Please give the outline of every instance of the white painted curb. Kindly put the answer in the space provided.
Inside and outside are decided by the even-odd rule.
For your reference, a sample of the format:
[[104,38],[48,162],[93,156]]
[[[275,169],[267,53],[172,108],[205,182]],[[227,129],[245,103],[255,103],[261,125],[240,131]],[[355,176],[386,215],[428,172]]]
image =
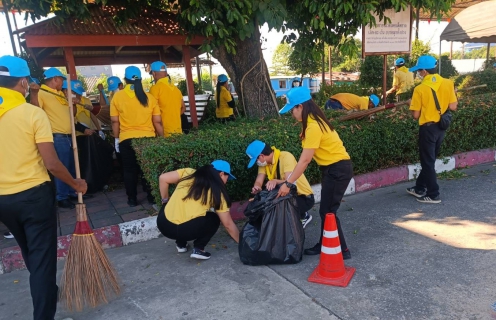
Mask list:
[[[311,186],[312,190],[314,195],[315,203],[320,203],[321,199],[321,188],[322,190],[321,184],[316,184]],[[354,194],[356,189],[355,186],[355,182],[354,178],[352,178],[349,184],[345,193],[345,195],[350,195]]]
[[157,238],[161,235],[160,231],[158,230],[156,222],[157,218],[156,216],[150,217],[123,223],[119,223],[120,232],[122,240],[123,245],[125,246],[130,244],[142,242]]
[[[446,157],[442,159],[437,159],[435,163],[435,167],[436,173],[439,173],[454,170],[456,167],[456,162],[454,157]],[[412,180],[416,179],[421,170],[421,166],[420,163],[415,163],[417,164],[408,165],[408,169],[409,175],[408,180]]]
[[0,275],[3,274],[4,274],[4,269],[2,260],[0,257]]

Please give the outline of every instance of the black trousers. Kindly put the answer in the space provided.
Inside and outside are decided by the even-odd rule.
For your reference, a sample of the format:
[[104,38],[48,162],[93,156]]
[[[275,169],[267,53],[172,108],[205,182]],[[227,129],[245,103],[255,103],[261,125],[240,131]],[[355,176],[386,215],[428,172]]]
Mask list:
[[340,207],[341,201],[353,175],[353,170],[351,160],[343,160],[325,167],[321,167],[322,179],[321,183],[322,187],[321,194],[321,199],[319,213],[321,217],[321,232],[320,243],[322,243],[322,238],[324,227],[325,217],[327,213],[334,213],[335,215],[339,238],[342,251],[347,250],[347,246],[338,215],[337,216],[337,211]]
[[131,199],[136,199],[137,193],[138,173],[141,177],[141,179],[143,190],[147,193],[149,198],[152,197],[151,193],[151,189],[148,183],[144,177],[140,166],[137,160],[135,151],[132,147],[132,139],[128,139],[124,141],[119,143],[119,148],[121,156],[123,173],[123,178],[125,186],[127,197]]
[[220,219],[215,212],[207,212],[205,216],[195,218],[181,224],[174,224],[167,219],[164,212],[165,205],[163,205],[159,212],[157,219],[157,226],[161,233],[166,237],[175,240],[178,247],[185,247],[188,241],[194,241],[194,247],[203,250],[217,231],[220,225]]
[[426,190],[426,196],[433,198],[439,196],[439,186],[437,183],[437,176],[435,170],[435,164],[436,158],[439,153],[441,145],[445,135],[445,130],[440,129],[437,123],[432,123],[434,124],[420,126],[419,131],[419,149],[421,166],[422,168],[418,177],[417,177],[415,189],[420,193]]
[[315,203],[314,196],[312,195],[307,196],[305,195],[299,195],[296,197],[297,207],[298,205],[298,210],[300,214],[300,219],[301,219],[305,218],[306,212],[310,210],[313,206]]
[[56,312],[58,289],[56,282],[57,256],[57,226],[55,202],[55,194],[49,182],[40,185],[16,194],[0,196],[0,219],[14,236],[21,250],[27,268],[30,274],[30,288],[34,309],[33,320],[53,320]]

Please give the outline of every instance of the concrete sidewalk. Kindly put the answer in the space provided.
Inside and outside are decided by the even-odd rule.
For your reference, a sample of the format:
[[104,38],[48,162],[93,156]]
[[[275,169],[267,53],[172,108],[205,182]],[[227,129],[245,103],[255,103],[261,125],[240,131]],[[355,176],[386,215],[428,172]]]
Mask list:
[[[254,267],[242,265],[238,257],[237,246],[222,229],[214,238],[208,249],[212,254],[212,259],[204,261],[189,259],[189,254],[177,254],[173,241],[162,238],[106,251],[119,272],[123,285],[123,294],[107,305],[80,313],[69,313],[60,307],[56,320],[71,315],[75,320],[168,319],[236,319],[482,319],[490,319],[495,313],[490,308],[496,301],[496,278],[494,271],[496,256],[496,167],[492,163],[461,171],[468,176],[460,179],[440,181],[442,205],[421,204],[404,191],[412,182],[347,196],[338,211],[353,258],[345,263],[358,269],[347,288],[330,287],[307,282],[308,277],[318,263],[319,258],[305,256],[300,264]],[[0,319],[30,319],[32,310],[26,270],[0,275]],[[317,212],[313,211],[314,220],[306,229],[306,248],[317,241],[319,220]],[[64,260],[59,263],[59,276],[62,271]]]

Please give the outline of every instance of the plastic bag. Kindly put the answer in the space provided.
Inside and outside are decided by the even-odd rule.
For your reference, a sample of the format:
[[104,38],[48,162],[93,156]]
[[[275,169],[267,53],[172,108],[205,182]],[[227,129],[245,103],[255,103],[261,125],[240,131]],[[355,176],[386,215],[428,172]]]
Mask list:
[[265,191],[247,206],[245,214],[250,220],[244,226],[241,232],[239,246],[238,248],[240,259],[244,264],[253,265],[278,264],[293,264],[299,262],[302,258],[305,235],[300,219],[294,191],[286,196],[282,197],[276,199],[278,188],[269,192]]
[[102,139],[96,134],[88,136],[77,136],[78,152],[80,165],[81,177],[86,180],[88,186],[87,193],[93,193],[101,191],[108,182],[113,172],[113,159],[112,157],[114,149],[108,142]]

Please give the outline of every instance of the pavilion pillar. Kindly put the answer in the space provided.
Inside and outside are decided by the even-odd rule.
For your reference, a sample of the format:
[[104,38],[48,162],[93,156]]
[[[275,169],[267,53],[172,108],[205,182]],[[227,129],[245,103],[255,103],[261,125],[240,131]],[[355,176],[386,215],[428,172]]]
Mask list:
[[68,74],[70,75],[71,79],[77,80],[77,75],[75,62],[72,47],[63,47],[65,63],[65,66]]
[[190,114],[193,126],[196,128],[198,127],[198,122],[195,97],[194,84],[192,74],[190,47],[184,44],[182,47],[183,58],[183,62],[185,67],[186,75],[186,79],[188,95]]

